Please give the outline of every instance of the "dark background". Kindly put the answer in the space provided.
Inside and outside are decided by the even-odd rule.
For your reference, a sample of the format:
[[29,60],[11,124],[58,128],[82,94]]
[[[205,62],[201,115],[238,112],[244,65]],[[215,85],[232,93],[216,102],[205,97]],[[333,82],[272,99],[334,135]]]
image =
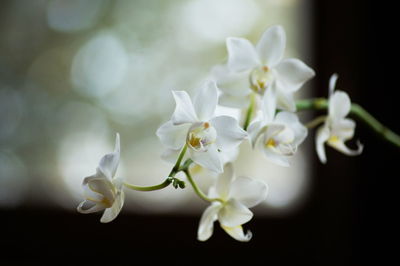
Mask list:
[[[255,233],[250,243],[239,243],[233,240],[216,225],[213,237],[204,244],[195,240],[199,217],[133,215],[125,214],[108,225],[100,224],[96,215],[81,215],[60,210],[28,205],[11,210],[0,210],[1,227],[0,246],[0,265],[10,265],[4,261],[29,260],[47,261],[54,265],[63,262],[79,263],[87,260],[91,264],[107,260],[121,264],[143,265],[162,261],[167,265],[187,265],[203,263],[210,265],[224,265],[235,262],[258,265],[364,265],[372,261],[382,264],[397,244],[389,244],[386,239],[395,239],[394,215],[397,201],[391,189],[398,174],[399,149],[383,141],[365,126],[358,122],[355,137],[365,144],[363,155],[356,157],[347,157],[331,149],[327,149],[328,165],[321,165],[313,152],[314,173],[312,189],[304,207],[289,216],[262,218],[256,216],[247,226]],[[370,1],[315,1],[313,14],[315,39],[314,44],[316,77],[313,82],[316,89],[314,95],[320,97],[327,95],[327,86],[330,75],[336,71],[340,77],[336,88],[348,91],[353,101],[358,102],[394,131],[400,132],[396,93],[399,86],[394,82],[398,76],[396,63],[398,47],[395,9],[382,1],[378,3]],[[140,257],[147,258],[147,263],[138,263]]]

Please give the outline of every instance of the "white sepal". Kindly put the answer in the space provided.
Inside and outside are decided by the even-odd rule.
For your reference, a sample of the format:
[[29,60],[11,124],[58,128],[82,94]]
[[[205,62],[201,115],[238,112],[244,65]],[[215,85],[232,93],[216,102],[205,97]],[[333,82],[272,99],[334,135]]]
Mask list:
[[218,219],[222,225],[230,227],[241,225],[249,221],[250,221],[253,216],[253,213],[243,204],[234,198],[230,198],[224,205],[221,209],[218,214]]
[[110,181],[115,174],[115,173],[118,167],[120,156],[120,137],[118,133],[117,132],[116,136],[114,152],[105,155],[101,158],[98,168]]
[[259,57],[263,63],[273,68],[283,57],[286,44],[286,35],[284,30],[282,26],[276,25],[278,26],[273,26],[267,29],[263,34],[256,46],[256,49]]
[[226,39],[226,44],[228,52],[228,61],[227,65],[231,71],[239,72],[250,69],[256,66],[260,63],[259,59],[254,47],[247,39],[230,37]]
[[186,141],[186,137],[190,124],[186,124],[174,125],[172,121],[170,120],[169,120],[158,128],[156,134],[160,140],[162,144],[166,146],[167,148],[175,150],[180,149],[183,147]]
[[219,116],[214,118],[210,121],[213,126],[216,130],[217,134],[217,140],[216,144],[219,149],[224,150],[230,150],[235,148],[248,136],[247,132],[242,129],[235,118],[227,116]]
[[199,241],[204,241],[208,240],[211,236],[213,232],[213,224],[217,219],[217,214],[221,207],[220,203],[216,202],[216,203],[211,204],[203,213],[201,217],[198,229],[197,237]]
[[266,199],[268,193],[268,189],[267,185],[263,182],[259,180],[255,180],[247,177],[239,177],[234,180],[231,186],[230,197],[237,199],[240,202],[248,208],[251,208],[257,205]]
[[208,81],[199,89],[198,93],[194,99],[194,108],[196,112],[197,118],[201,121],[206,121],[210,120],[213,116],[218,102],[218,90],[216,86],[215,81]]
[[191,158],[195,163],[216,173],[222,173],[223,171],[223,167],[222,163],[217,147],[213,145],[209,147],[207,151],[196,151],[189,149],[190,156]]
[[325,142],[329,139],[330,135],[330,131],[328,127],[324,126],[323,126],[318,129],[317,130],[316,135],[316,139],[315,141],[317,154],[319,158],[322,163],[326,163],[327,159],[326,158],[325,145],[324,147]]
[[284,86],[281,87],[288,92],[294,92],[298,90],[304,83],[310,79],[315,76],[314,70],[309,67],[303,62],[297,59],[292,58],[288,59],[284,59],[277,65],[275,69],[279,78],[280,82],[282,82]]
[[250,241],[252,237],[252,233],[248,230],[245,235],[243,229],[243,228],[241,225],[233,227],[229,227],[221,225],[221,226],[227,234],[228,234],[233,238],[238,241],[242,242],[246,242]]
[[174,125],[178,125],[186,123],[193,123],[198,121],[198,117],[197,116],[192,102],[187,92],[183,91],[174,91],[172,92],[176,103],[176,107],[171,119]]

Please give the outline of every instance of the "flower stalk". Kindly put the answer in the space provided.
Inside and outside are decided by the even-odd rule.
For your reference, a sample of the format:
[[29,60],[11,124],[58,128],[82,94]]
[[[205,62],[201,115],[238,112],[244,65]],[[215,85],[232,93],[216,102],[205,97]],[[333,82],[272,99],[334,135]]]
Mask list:
[[181,163],[185,154],[187,150],[187,145],[185,144],[182,149],[174,166],[171,171],[169,175],[169,177],[174,177],[176,173],[178,173],[180,170]]
[[133,190],[140,191],[152,191],[159,190],[163,189],[167,187],[172,183],[175,188],[181,188],[181,189],[185,188],[185,182],[175,177],[175,175],[179,172],[184,170],[181,167],[181,163],[187,150],[187,145],[184,145],[173,168],[172,169],[166,180],[160,184],[152,186],[138,186],[134,185],[124,182],[123,185],[128,188]]
[[327,117],[328,116],[319,116],[309,122],[305,124],[306,127],[310,129],[314,128],[322,123],[324,123]]
[[[400,148],[400,136],[382,124],[361,106],[355,103],[351,103],[351,109],[350,114],[354,116],[363,122],[367,125],[383,138],[392,144]],[[310,110],[328,110],[328,103],[327,99],[323,98],[315,98],[313,99],[303,99],[296,102],[297,111]]]
[[250,96],[250,103],[248,108],[246,112],[246,115],[243,127],[244,130],[247,131],[247,129],[250,123],[254,112],[255,102],[255,96],[253,92]]
[[210,198],[205,195],[198,186],[197,184],[192,177],[188,168],[187,167],[184,171],[184,172],[186,175],[189,182],[192,186],[196,194],[202,199],[208,202],[218,201],[222,203],[224,203],[222,199],[216,198]]
[[172,177],[168,177],[165,181],[160,184],[152,186],[138,186],[130,184],[123,182],[124,186],[130,189],[138,191],[151,191],[160,190],[164,188],[169,186],[173,181],[174,178]]

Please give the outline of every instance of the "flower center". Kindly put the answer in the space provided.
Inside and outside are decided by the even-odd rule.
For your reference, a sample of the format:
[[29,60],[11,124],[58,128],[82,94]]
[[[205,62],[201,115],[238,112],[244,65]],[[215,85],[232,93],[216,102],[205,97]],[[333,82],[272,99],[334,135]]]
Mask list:
[[197,123],[192,126],[189,130],[188,134],[187,135],[187,145],[192,149],[196,151],[207,151],[209,146],[215,142],[216,140],[217,134],[215,128],[211,126],[209,122],[205,122],[203,123]]
[[267,131],[267,134],[265,136],[264,142],[265,148],[267,148],[275,152],[276,153],[287,156],[293,155],[296,151],[297,147],[293,143],[295,138],[294,133],[292,129],[286,126],[281,130],[279,131],[271,132],[269,135]]
[[328,142],[338,142],[340,140],[338,136],[334,135],[330,136],[330,138],[328,140]]
[[264,94],[266,90],[270,85],[272,83],[273,79],[272,71],[267,66],[263,66],[261,67],[255,68],[250,74],[250,86],[252,90],[259,94]]

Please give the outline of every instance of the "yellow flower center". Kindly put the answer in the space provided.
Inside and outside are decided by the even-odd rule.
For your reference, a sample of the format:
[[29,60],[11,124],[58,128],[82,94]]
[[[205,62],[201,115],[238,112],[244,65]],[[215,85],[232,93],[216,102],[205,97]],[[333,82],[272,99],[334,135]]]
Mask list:
[[187,145],[192,149],[196,151],[207,151],[208,147],[216,141],[216,132],[215,128],[211,126],[209,122],[205,122],[203,123],[197,123],[192,126],[189,130],[187,137]]
[[338,136],[334,135],[332,136],[328,139],[328,142],[335,142],[339,141],[339,140]]
[[264,94],[269,85],[272,83],[273,77],[271,70],[266,66],[256,68],[251,72],[250,77],[250,86],[252,90],[259,94]]
[[269,147],[273,148],[271,147],[276,147],[277,145],[277,144],[273,138],[272,138],[268,139],[268,140],[265,144],[265,146]]

